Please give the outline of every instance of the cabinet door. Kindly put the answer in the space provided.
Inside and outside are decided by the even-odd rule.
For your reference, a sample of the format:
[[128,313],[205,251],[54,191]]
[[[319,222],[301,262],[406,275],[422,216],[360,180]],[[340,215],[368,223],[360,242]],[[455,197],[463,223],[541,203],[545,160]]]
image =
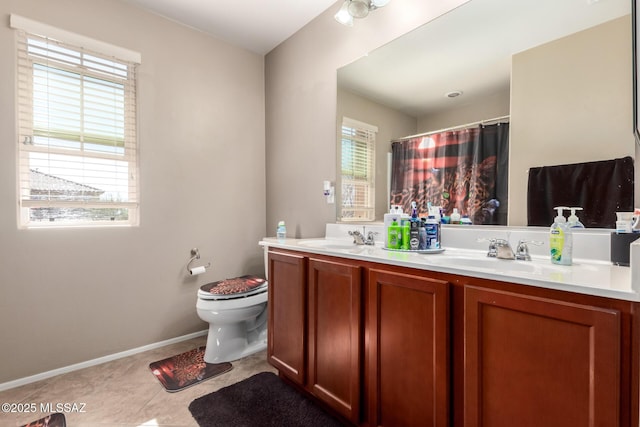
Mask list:
[[314,259],[309,259],[308,333],[309,387],[312,393],[355,424],[359,422],[360,402],[361,330],[361,269],[346,263]]
[[395,273],[372,269],[369,273],[368,286],[368,365],[367,372],[369,425],[393,427],[409,426],[424,426],[443,427],[449,424],[449,282],[406,274]]
[[269,264],[268,311],[268,361],[282,373],[302,386],[305,380],[306,327],[305,321],[306,305],[306,278],[305,257],[296,255],[270,252],[268,256]]
[[620,315],[619,311],[469,286],[464,291],[465,310],[464,331],[464,426],[501,427],[511,425],[541,427],[619,426],[620,370]]

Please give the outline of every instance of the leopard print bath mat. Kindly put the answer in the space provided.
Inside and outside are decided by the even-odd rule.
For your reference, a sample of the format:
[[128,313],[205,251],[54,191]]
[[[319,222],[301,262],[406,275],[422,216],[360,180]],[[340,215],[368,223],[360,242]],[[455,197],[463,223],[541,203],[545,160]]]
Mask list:
[[227,362],[216,364],[212,364],[204,362],[204,355],[205,347],[203,346],[184,353],[165,359],[150,364],[149,367],[151,371],[168,392],[176,392],[214,377],[226,372],[232,369],[232,364]]
[[26,424],[21,427],[66,427],[66,420],[64,414],[60,413],[54,413],[35,421]]

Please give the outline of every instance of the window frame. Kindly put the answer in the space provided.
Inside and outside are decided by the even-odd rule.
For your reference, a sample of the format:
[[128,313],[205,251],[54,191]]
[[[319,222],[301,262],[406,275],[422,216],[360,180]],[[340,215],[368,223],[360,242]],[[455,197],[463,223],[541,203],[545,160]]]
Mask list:
[[[11,27],[16,30],[16,63],[17,175],[17,215],[19,228],[88,227],[139,226],[138,146],[137,141],[137,67],[141,62],[140,54],[11,14]],[[69,103],[77,107],[79,112],[70,123],[71,129],[60,138],[59,127],[49,124],[45,131],[39,128],[36,117],[40,116],[36,96],[43,94],[52,98],[59,81],[40,92],[37,88],[39,73],[67,78],[78,85],[78,98]],[[58,161],[70,161],[72,166],[60,169],[70,173],[72,167],[80,167],[83,182],[75,182],[49,173],[48,167]],[[103,102],[104,90],[110,88],[113,98],[105,104],[111,109],[112,119],[105,125],[104,106],[94,108],[94,118],[85,121],[86,109],[91,100],[96,105]],[[65,53],[77,54],[78,64],[55,61],[56,48]],[[112,191],[93,187],[88,184],[104,178],[108,174],[112,184]],[[54,123],[50,105],[67,106],[65,102],[59,103],[48,102],[43,117]],[[97,220],[89,215],[73,220],[73,213],[101,212],[102,218]],[[46,164],[43,171],[33,169],[36,156],[42,158],[40,165]],[[123,209],[127,210],[126,219],[117,220],[113,213]],[[47,210],[56,210],[57,217],[53,220],[47,216]],[[54,191],[54,184],[66,181],[61,191]],[[99,171],[108,163],[111,170],[101,176]],[[99,91],[90,96],[89,82]],[[45,46],[43,54],[33,54],[39,46]],[[44,213],[45,220],[37,220],[38,213]],[[107,198],[99,199],[102,193],[106,193]],[[50,186],[44,191],[39,185]],[[86,178],[92,173],[97,174],[92,178]],[[87,67],[87,62],[92,60],[93,64]],[[38,208],[33,215],[32,208]]]
[[[340,150],[341,156],[339,165],[341,181],[340,197],[339,220],[343,222],[370,222],[375,221],[375,186],[376,176],[375,157],[376,135],[379,127],[343,116],[340,131]],[[351,173],[346,173],[344,162],[351,163]],[[352,143],[352,150],[345,152],[345,143]],[[347,154],[351,157],[351,161],[345,158]],[[356,192],[349,191],[348,186]]]

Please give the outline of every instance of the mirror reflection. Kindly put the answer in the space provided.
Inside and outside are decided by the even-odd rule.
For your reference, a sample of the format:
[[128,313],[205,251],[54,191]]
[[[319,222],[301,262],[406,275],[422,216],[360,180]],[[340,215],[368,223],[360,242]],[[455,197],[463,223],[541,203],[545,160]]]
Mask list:
[[[338,161],[342,159],[342,126],[344,117],[376,128],[375,141],[374,193],[371,217],[378,221],[389,208],[390,159],[391,141],[498,117],[509,116],[508,206],[507,225],[527,225],[527,200],[529,171],[533,168],[616,159],[635,155],[632,122],[631,5],[625,0],[510,1],[506,0],[474,0],[338,70]],[[342,220],[342,184],[337,176],[337,219]],[[358,193],[346,194],[354,201]]]

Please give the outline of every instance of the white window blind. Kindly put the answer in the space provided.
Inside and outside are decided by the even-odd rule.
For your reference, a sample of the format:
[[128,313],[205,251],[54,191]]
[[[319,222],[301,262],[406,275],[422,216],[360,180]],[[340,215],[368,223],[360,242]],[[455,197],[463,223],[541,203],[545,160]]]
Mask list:
[[17,36],[18,84],[19,203],[20,207],[20,225],[27,226],[110,224],[138,224],[138,202],[136,130],[136,86],[135,63],[99,53],[19,29]]
[[375,137],[378,130],[375,126],[344,117],[342,122],[341,141],[341,221],[373,221],[375,217]]

